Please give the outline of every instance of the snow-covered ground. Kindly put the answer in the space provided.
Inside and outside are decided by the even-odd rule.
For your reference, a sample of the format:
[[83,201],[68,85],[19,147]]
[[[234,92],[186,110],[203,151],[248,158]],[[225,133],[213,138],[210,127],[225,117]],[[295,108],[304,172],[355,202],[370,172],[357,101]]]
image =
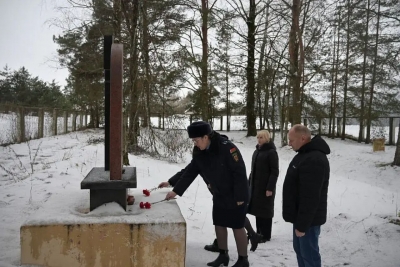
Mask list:
[[[393,161],[395,147],[387,147],[385,152],[372,153],[372,146],[349,141],[334,140],[325,138],[333,151],[329,157],[331,165],[331,175],[329,191],[328,221],[322,228],[320,240],[320,248],[324,266],[384,266],[391,267],[400,266],[400,226],[388,221],[398,218],[400,203],[400,168],[387,165]],[[88,130],[32,141],[0,148],[0,267],[20,266],[20,241],[19,230],[21,225],[45,207],[52,206],[62,211],[66,218],[77,211],[77,207],[69,206],[78,199],[87,199],[80,204],[82,208],[88,208],[89,191],[80,189],[80,182],[92,168],[104,165],[104,147],[102,143],[95,144],[87,141],[97,140],[103,136],[102,130]],[[198,177],[183,196],[176,200],[187,223],[187,244],[186,267],[204,267],[208,261],[214,260],[217,255],[203,249],[204,245],[211,243],[215,237],[211,216],[211,197],[202,179]],[[284,222],[281,215],[281,198],[282,186],[287,166],[295,154],[289,147],[277,148],[280,159],[280,174],[278,182],[272,240],[259,246],[255,252],[249,252],[250,266],[258,267],[271,266],[296,266],[295,254],[292,248],[292,231],[291,224]],[[146,156],[129,156],[131,166],[137,166],[138,188],[130,190],[137,200],[129,214],[115,206],[115,214],[123,216],[136,216],[134,211],[139,211],[138,203],[146,199],[142,194],[142,190],[152,188],[165,181],[187,164],[191,157],[187,152],[184,162],[175,164],[150,158]],[[249,166],[256,142],[254,137],[245,138],[245,132],[223,132],[229,136],[242,152],[246,165]],[[237,260],[237,254],[233,236],[231,231],[229,235],[230,267]],[[151,198],[155,201],[163,199],[170,189],[160,189],[152,192]],[[168,202],[156,204],[155,209],[167,210]],[[255,225],[254,218],[250,216],[250,220]],[[280,140],[276,140],[276,144],[280,145]]]

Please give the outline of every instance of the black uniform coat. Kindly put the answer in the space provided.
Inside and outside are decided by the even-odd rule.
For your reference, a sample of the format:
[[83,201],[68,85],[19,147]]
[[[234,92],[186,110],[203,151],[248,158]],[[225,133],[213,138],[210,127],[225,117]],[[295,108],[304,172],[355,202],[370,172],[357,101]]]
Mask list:
[[[274,143],[271,141],[261,146],[257,145],[252,157],[251,172],[249,181],[251,190],[251,196],[248,213],[260,218],[272,218],[274,215],[274,203],[276,183],[279,175],[279,160]],[[273,192],[273,195],[268,197],[266,195],[267,190]]]
[[[187,167],[185,167],[185,168],[181,170],[171,177],[168,181],[168,182],[171,186],[175,186],[177,183],[181,178],[185,172]],[[199,175],[203,178],[204,182],[206,183],[209,190],[212,195],[212,191],[208,183],[207,182],[200,173]],[[194,150],[192,155],[199,152],[198,148],[195,152]]]
[[300,148],[297,155],[293,159],[289,165],[283,187],[283,217],[285,221],[293,223],[296,229],[302,232],[306,232],[310,226],[322,225],[326,222],[327,208],[327,198],[330,170],[329,162],[326,155],[330,153],[329,145],[317,134],[311,141]]
[[244,202],[244,206],[248,204],[249,196],[249,189],[248,185],[245,165],[240,152],[234,144],[225,137],[216,132],[213,132],[209,148],[205,150],[201,150],[196,147],[191,161],[184,171],[180,178],[174,186],[173,191],[177,194],[181,196],[200,173],[206,183],[210,185],[213,195],[213,205],[223,209],[237,209],[237,202]]

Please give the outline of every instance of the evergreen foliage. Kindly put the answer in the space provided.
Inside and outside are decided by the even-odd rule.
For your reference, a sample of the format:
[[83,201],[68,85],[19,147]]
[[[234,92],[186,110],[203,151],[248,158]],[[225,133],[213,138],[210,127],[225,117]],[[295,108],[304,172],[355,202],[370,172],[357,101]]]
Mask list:
[[6,66],[0,72],[0,104],[10,104],[31,107],[39,107],[54,108],[67,109],[71,107],[70,100],[61,91],[60,87],[54,80],[50,83],[44,82],[37,77],[33,77],[24,66],[17,70],[12,70]]

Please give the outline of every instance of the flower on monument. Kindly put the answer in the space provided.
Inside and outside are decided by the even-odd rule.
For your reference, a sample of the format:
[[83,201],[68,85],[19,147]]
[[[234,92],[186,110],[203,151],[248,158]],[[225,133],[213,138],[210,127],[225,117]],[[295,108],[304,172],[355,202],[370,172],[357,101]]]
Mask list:
[[135,201],[135,199],[133,195],[128,195],[127,198],[127,204],[129,205],[133,205]]
[[141,209],[150,209],[151,207],[151,203],[147,202],[140,202],[139,206],[140,206]]
[[149,189],[151,190],[145,189],[143,190],[143,194],[146,196],[150,196],[150,192],[151,192],[158,189],[158,187],[154,187],[154,188]]

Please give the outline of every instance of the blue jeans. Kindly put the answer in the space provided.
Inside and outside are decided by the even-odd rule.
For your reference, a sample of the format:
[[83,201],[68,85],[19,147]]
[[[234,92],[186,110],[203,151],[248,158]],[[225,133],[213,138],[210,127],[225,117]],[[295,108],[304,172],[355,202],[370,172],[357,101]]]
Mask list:
[[314,226],[309,228],[305,233],[304,237],[297,237],[295,234],[295,224],[293,230],[293,246],[296,253],[298,264],[299,267],[321,267],[321,257],[319,251],[318,240],[320,233],[320,226]]

